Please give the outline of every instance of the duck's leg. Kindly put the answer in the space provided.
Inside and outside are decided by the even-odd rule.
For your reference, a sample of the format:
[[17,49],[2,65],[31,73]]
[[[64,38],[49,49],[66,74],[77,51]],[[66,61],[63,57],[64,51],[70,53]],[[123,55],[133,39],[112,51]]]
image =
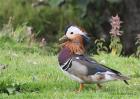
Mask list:
[[102,85],[98,83],[97,84],[97,85],[99,89],[102,88]]
[[80,88],[79,86],[78,92],[81,92],[84,87],[84,84],[82,83],[80,83]]

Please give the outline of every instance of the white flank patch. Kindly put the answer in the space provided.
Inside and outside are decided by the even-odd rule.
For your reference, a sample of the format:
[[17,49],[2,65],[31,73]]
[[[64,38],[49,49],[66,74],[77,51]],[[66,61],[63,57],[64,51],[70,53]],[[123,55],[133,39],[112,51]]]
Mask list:
[[105,79],[108,80],[115,80],[115,78],[110,75],[116,75],[113,73],[108,71],[106,72],[105,73]]
[[[93,81],[93,82],[98,83],[108,82],[109,81],[115,80],[117,79],[111,76],[112,75],[117,75],[115,73],[108,71],[104,72],[98,72],[94,75],[91,75],[91,77]],[[101,77],[104,76],[103,79],[100,80],[97,78]]]
[[69,33],[74,32],[76,34],[84,35],[84,37],[87,33],[81,31],[78,27],[74,26],[70,26],[67,31],[66,34]]
[[76,59],[81,59],[78,57],[76,57]]

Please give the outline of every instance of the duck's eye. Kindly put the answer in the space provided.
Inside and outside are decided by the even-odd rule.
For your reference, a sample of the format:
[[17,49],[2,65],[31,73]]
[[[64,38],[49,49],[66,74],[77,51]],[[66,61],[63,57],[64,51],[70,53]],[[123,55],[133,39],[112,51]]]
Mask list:
[[72,34],[73,34],[73,32],[69,33]]

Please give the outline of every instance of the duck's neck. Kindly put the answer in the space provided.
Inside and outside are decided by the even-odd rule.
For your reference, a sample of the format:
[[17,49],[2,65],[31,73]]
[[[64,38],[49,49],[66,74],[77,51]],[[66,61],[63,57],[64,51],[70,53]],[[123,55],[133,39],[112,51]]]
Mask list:
[[74,40],[72,41],[68,41],[64,43],[63,47],[65,47],[69,49],[72,54],[84,54],[85,52],[85,48],[82,41]]

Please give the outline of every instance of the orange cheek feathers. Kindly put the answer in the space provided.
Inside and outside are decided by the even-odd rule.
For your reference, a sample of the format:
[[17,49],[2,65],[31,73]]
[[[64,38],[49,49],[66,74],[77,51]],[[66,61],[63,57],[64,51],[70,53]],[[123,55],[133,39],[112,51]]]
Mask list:
[[[75,38],[70,41],[68,41],[63,44],[65,48],[66,47],[69,48],[72,54],[84,54],[85,50],[83,42],[83,38],[80,36],[76,36]],[[76,43],[77,41],[78,43],[79,44]]]

